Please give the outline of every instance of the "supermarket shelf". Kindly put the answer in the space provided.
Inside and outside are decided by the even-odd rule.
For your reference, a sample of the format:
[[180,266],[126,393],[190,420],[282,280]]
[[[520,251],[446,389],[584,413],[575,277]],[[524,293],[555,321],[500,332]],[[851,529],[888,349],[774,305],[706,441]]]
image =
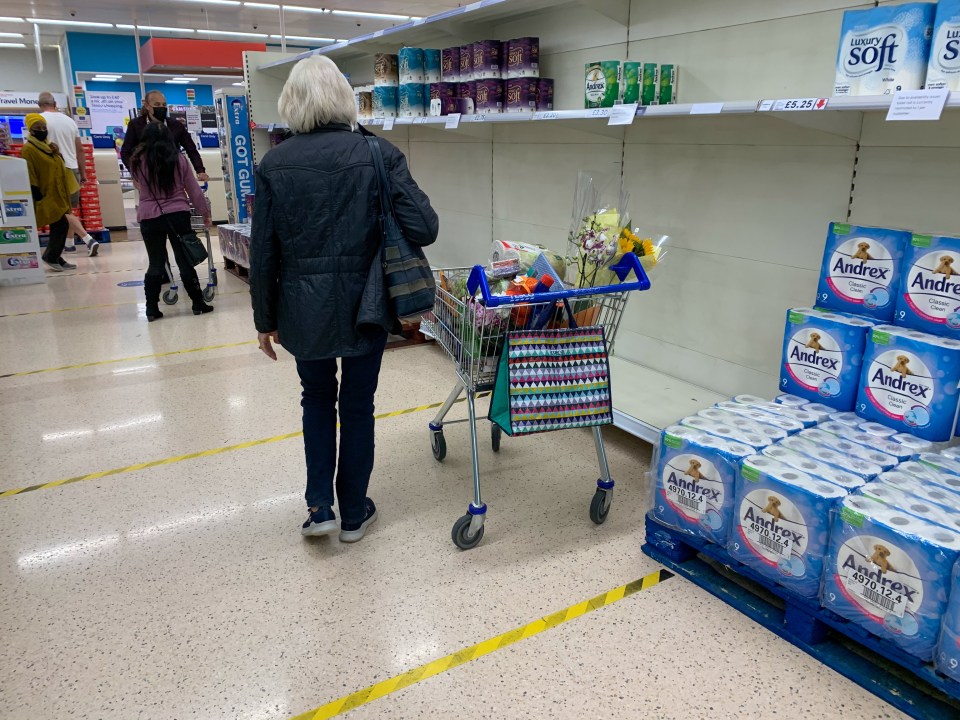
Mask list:
[[[788,112],[772,110],[781,99],[698,104],[682,104],[642,107],[638,108],[637,119],[689,116],[736,115],[757,114],[795,117],[812,116],[835,112],[886,112],[890,106],[893,96],[862,96],[858,97],[831,97],[825,110],[792,111]],[[593,121],[608,121],[612,108],[549,111],[530,113],[511,113],[464,115],[459,122],[460,126],[494,123],[516,123],[595,120]],[[446,126],[448,117],[394,118],[395,126],[424,125],[429,126]],[[953,92],[946,103],[946,109],[960,109],[960,92]],[[283,123],[256,124],[257,129],[275,130],[287,128]],[[383,117],[361,122],[366,126],[381,126],[385,123]]]
[[464,23],[487,23],[498,19],[517,16],[522,14],[573,3],[559,3],[548,0],[481,0],[428,17],[410,21],[350,39],[346,41],[318,48],[283,59],[265,63],[259,66],[260,71],[291,66],[299,60],[315,55],[327,55],[334,59],[368,54],[380,51],[386,41],[394,40],[396,45],[419,46],[438,44],[443,37],[457,36]]
[[610,358],[611,381],[614,401],[614,424],[623,430],[653,444],[657,442],[661,430],[681,418],[730,398],[715,392],[686,382],[616,356]]

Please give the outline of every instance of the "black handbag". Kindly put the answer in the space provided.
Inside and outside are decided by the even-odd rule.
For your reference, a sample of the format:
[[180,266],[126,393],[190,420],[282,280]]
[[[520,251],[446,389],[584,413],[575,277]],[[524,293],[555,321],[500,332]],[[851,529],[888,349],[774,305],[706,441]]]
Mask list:
[[191,229],[188,233],[181,235],[172,224],[161,203],[157,201],[167,223],[168,227],[173,234],[180,242],[188,259],[194,268],[208,259],[208,253],[204,244],[200,239],[196,232]]
[[383,269],[385,285],[391,308],[397,318],[414,320],[434,309],[436,287],[433,272],[421,248],[405,238],[394,213],[390,182],[386,172],[382,154],[377,138],[369,135],[366,139],[373,155],[381,209],[380,222],[383,240],[380,259]]

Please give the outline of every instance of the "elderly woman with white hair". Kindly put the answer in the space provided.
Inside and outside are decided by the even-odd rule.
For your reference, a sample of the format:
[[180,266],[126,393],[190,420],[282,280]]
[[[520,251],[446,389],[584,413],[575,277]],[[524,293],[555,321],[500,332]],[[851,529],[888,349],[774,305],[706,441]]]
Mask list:
[[[355,98],[349,83],[329,57],[307,57],[295,65],[283,89],[277,108],[294,135],[266,154],[256,173],[252,228],[250,285],[261,350],[272,360],[277,358],[273,343],[280,344],[295,357],[302,388],[303,427],[307,474],[306,501],[310,513],[301,530],[305,536],[331,535],[338,531],[334,510],[334,478],[341,520],[340,541],[359,541],[377,517],[376,504],[366,495],[374,462],[374,397],[389,328],[396,326],[381,288],[370,288],[370,282],[382,282],[382,274],[370,269],[379,262],[382,242],[377,175],[370,147],[358,126]],[[404,155],[388,142],[378,138],[391,187],[394,213],[408,241],[424,246],[436,241],[439,221],[426,196],[410,175]],[[338,404],[340,425],[339,454],[337,446]],[[341,376],[338,388],[338,358]]]

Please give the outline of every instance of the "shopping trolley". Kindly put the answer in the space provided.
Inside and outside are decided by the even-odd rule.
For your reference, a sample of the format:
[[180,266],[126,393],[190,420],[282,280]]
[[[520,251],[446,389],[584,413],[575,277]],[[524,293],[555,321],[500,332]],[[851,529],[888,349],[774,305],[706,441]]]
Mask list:
[[[569,322],[573,326],[604,326],[608,354],[611,351],[630,291],[649,290],[650,282],[638,258],[632,253],[628,253],[611,269],[620,283],[599,287],[570,289],[519,296],[492,295],[483,266],[435,270],[437,289],[434,311],[424,318],[425,328],[452,359],[457,375],[457,383],[429,426],[433,456],[442,463],[448,451],[443,431],[445,424],[469,422],[470,428],[474,497],[466,513],[452,527],[452,540],[461,550],[475,547],[483,537],[487,506],[482,501],[478,452],[476,402],[477,395],[493,388],[500,356],[509,332],[527,328],[534,318],[557,325]],[[605,522],[611,505],[614,482],[610,474],[600,426],[594,426],[593,435],[600,471],[597,487],[590,506],[590,517],[596,525]],[[467,420],[445,421],[447,414],[465,392],[468,414]],[[491,424],[492,451],[499,453],[502,433],[499,426]],[[626,282],[631,272],[636,276],[634,281]]]
[[[209,302],[214,299],[218,283],[217,270],[214,264],[210,233],[204,222],[203,212],[191,206],[191,229],[199,235],[205,238],[208,257],[207,259],[208,275],[206,285],[203,291],[204,300]],[[178,301],[178,287],[168,259],[166,266],[167,275],[170,279],[170,286],[162,295],[163,302],[168,305],[175,305]],[[206,198],[207,183],[202,183],[201,188]],[[211,207],[208,198],[207,207]]]

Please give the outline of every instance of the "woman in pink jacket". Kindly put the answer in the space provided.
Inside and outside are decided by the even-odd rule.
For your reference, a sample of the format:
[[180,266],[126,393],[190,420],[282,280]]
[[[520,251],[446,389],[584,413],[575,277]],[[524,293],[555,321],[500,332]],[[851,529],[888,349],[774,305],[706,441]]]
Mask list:
[[143,139],[131,158],[131,175],[140,195],[138,217],[141,232],[148,255],[149,265],[144,278],[147,320],[152,322],[163,317],[159,309],[159,301],[166,260],[166,242],[169,237],[179,269],[183,286],[192,301],[192,308],[195,315],[212,312],[214,308],[205,302],[196,271],[185,253],[180,237],[191,232],[191,204],[203,213],[205,225],[210,226],[210,212],[207,202],[187,160],[180,152],[169,129],[164,124],[150,123],[144,132]]

